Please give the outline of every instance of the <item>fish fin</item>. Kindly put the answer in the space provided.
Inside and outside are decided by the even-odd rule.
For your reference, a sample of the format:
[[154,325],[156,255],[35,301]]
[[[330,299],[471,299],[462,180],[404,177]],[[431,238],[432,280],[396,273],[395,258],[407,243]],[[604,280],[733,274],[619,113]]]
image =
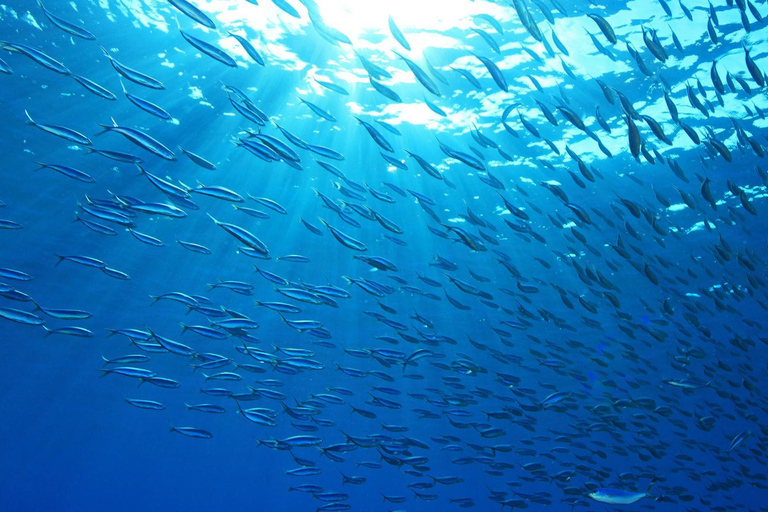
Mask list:
[[96,132],[95,136],[100,136],[114,128],[114,126],[111,126],[103,124],[97,123],[102,129],[97,134]]

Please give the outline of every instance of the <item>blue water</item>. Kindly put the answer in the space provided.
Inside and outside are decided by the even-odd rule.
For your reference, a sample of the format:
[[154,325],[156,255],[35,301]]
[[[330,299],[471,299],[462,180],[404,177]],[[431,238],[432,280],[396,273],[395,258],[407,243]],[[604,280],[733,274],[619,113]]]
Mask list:
[[[746,65],[744,44],[760,73],[766,66],[766,3],[711,2],[693,1],[669,4],[670,17],[659,2],[612,2],[606,7],[575,2],[433,2],[291,1],[298,18],[270,1],[195,0],[218,29],[207,29],[164,1],[46,1],[48,12],[92,33],[97,41],[79,38],[54,25],[35,1],[0,4],[2,60],[13,72],[0,74],[3,160],[0,193],[0,338],[3,346],[0,379],[0,510],[499,510],[766,510],[765,437],[766,201],[764,91]],[[146,171],[180,188],[183,199],[164,193],[132,164],[108,159],[27,123],[26,109],[37,124],[63,126],[91,138],[94,148],[138,155]],[[277,137],[299,155],[300,162],[266,161],[235,145],[248,129]],[[123,94],[120,77],[98,45],[120,63],[163,82],[161,91],[122,79],[127,92],[161,106],[173,119],[163,120],[134,106]],[[23,54],[31,46],[115,94],[111,101],[91,93],[70,77]],[[98,133],[113,122],[149,135],[175,154],[176,161],[161,158],[114,132]],[[216,329],[226,339],[211,339],[181,328],[180,324],[204,326],[241,315],[260,324],[251,331]],[[246,229],[268,247],[269,254],[255,257],[209,217]],[[289,303],[302,309],[285,320],[316,320],[323,328],[296,329],[253,301]],[[402,99],[399,103],[375,91],[355,50],[391,75],[379,79]],[[236,60],[237,69],[218,62],[185,42],[176,24],[187,34],[217,46]],[[247,421],[232,398],[203,394],[210,387],[241,395],[241,408],[265,408],[273,427]],[[163,242],[161,248],[142,242],[121,225],[87,213],[95,204],[134,223],[135,231]],[[139,367],[179,384],[171,389],[99,369]],[[262,126],[236,112],[229,97],[245,105],[234,86],[271,120]],[[644,494],[634,504],[602,504],[597,488]],[[306,142],[344,155],[336,161],[290,143],[272,122]],[[192,371],[201,354],[217,354],[241,365]],[[176,204],[186,215],[180,218],[138,211],[140,203]],[[244,198],[241,204],[191,191],[199,186],[223,187]],[[34,305],[89,312],[87,320],[56,319]],[[667,58],[662,64],[643,41],[642,29],[655,30]],[[700,136],[697,144],[673,121],[663,97],[667,89],[683,123]],[[177,301],[151,298],[175,292],[223,317],[207,316]],[[258,66],[226,31],[247,37],[266,63]],[[365,246],[364,253],[341,244],[319,218],[337,230]],[[586,13],[603,15],[619,41],[614,45]],[[166,339],[185,344],[196,356],[161,353]],[[73,167],[93,179],[78,180],[35,163]],[[285,297],[275,287],[301,289],[320,305]],[[397,270],[377,270],[355,256],[386,258]],[[354,116],[372,125],[394,150],[379,146]],[[226,409],[222,415],[188,410],[185,404],[212,404]],[[473,53],[495,62],[507,83],[505,88]],[[634,156],[629,125],[636,125],[646,153]],[[315,446],[285,449],[296,435],[313,436]],[[390,14],[412,49],[397,43],[387,23]],[[216,165],[206,170],[181,153],[178,145]],[[149,361],[106,365],[103,360],[139,354]],[[134,408],[126,399],[159,401],[162,410]],[[714,59],[724,88],[721,105],[710,71]],[[395,51],[411,60],[427,75],[424,86]],[[132,344],[120,329],[142,330],[149,339]],[[617,91],[650,122],[622,111]],[[442,180],[429,175],[406,150],[435,166]],[[90,229],[74,215],[114,230],[114,237]],[[185,426],[213,437],[201,440],[171,430]],[[282,214],[249,197],[267,197],[288,210]],[[189,252],[176,239],[205,246],[212,254]],[[235,372],[239,381],[205,380],[216,372]],[[651,76],[646,76],[626,48],[630,40]],[[330,113],[337,121],[321,119],[299,97]],[[479,90],[451,68],[463,68],[480,82]],[[348,183],[316,163],[330,163],[345,173]],[[291,476],[290,470],[317,467],[317,476]],[[208,284],[236,280],[244,293]],[[55,255],[96,258],[91,267]],[[670,143],[658,139],[649,126],[657,120]],[[314,78],[343,87],[348,96],[322,87]],[[586,31],[616,56],[600,54]],[[231,205],[262,211],[268,218],[253,217]],[[100,263],[127,275],[122,280],[101,270]],[[382,159],[381,152],[408,166],[406,171]],[[585,131],[566,119],[571,112],[585,123]],[[687,85],[709,117],[688,100]],[[325,207],[318,192],[335,202],[337,212]],[[595,79],[612,88],[612,105]],[[558,125],[548,122],[540,105],[553,112]],[[598,105],[610,133],[594,117]],[[553,43],[551,26],[568,55]],[[367,186],[392,198],[378,200]],[[582,170],[565,146],[585,162]],[[319,237],[300,218],[323,231]],[[385,229],[388,219],[402,234]]]

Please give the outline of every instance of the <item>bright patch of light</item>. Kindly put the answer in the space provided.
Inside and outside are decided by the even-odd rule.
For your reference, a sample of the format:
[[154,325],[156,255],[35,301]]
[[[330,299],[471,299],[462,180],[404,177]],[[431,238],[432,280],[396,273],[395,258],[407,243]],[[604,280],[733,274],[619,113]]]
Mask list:
[[35,19],[30,12],[27,12],[23,19],[30,25],[38,30],[42,30],[42,28]]
[[[388,18],[391,16],[398,28],[402,31],[414,54],[418,54],[435,42],[434,38],[425,38],[420,34],[412,34],[408,32],[443,32],[458,28],[460,29],[472,26],[472,16],[483,13],[505,17],[501,12],[506,9],[487,1],[469,2],[463,0],[389,0],[385,2],[365,2],[358,0],[326,0],[317,2],[323,19],[326,23],[347,35],[355,44],[364,35],[375,33],[389,36]],[[400,52],[405,50],[398,46]]]
[[190,92],[190,98],[195,99],[201,99],[204,97],[200,88],[194,86],[190,86],[189,88]]

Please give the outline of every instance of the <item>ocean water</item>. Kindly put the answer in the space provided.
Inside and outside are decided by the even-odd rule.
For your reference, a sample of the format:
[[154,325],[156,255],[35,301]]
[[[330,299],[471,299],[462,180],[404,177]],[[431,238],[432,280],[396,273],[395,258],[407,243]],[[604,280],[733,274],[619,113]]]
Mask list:
[[[765,137],[766,1],[605,2],[448,0],[423,2],[182,0],[8,1],[0,5],[2,148],[0,195],[0,410],[0,510],[490,510],[768,511],[766,471],[766,206]],[[248,40],[250,54],[231,32]]]

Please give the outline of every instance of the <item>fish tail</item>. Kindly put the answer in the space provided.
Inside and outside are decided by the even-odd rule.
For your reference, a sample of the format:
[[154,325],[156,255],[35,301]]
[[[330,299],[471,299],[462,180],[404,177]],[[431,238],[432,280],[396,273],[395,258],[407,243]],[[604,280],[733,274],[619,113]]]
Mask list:
[[104,363],[103,363],[105,366],[110,363],[110,360],[106,358],[106,357],[102,355],[102,360],[103,358]]
[[109,131],[114,127],[112,126],[102,124],[98,124],[102,129],[94,135],[96,136],[100,136]]
[[62,255],[55,254],[55,255],[58,259],[58,260],[54,266],[58,266],[61,262],[65,260],[67,258],[64,256],[60,256]]
[[47,338],[52,332],[47,326],[43,325],[43,327],[45,331],[44,337]]
[[31,116],[25,108],[24,112],[25,114],[28,119],[27,124],[36,125],[35,121],[31,118]]

